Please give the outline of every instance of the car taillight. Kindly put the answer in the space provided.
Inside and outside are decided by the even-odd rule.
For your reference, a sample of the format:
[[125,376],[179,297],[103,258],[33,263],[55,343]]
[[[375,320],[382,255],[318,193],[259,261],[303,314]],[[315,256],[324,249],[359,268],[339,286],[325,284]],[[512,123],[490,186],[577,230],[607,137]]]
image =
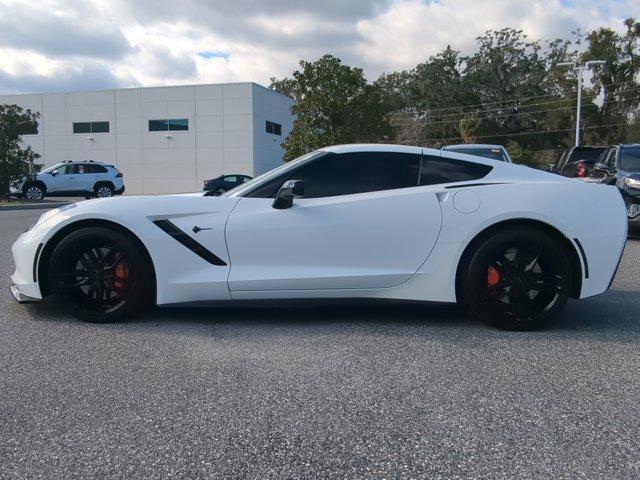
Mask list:
[[576,176],[579,177],[585,177],[587,176],[587,172],[586,165],[584,161],[579,161],[577,164],[577,172]]
[[122,178],[123,176],[124,175],[120,172],[118,172],[116,176],[116,178]]

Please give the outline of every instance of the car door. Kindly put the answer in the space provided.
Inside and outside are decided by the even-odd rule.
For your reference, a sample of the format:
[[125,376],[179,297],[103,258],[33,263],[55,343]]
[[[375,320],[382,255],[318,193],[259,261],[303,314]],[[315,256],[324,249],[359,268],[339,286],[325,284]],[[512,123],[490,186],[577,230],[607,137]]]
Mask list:
[[63,192],[68,190],[67,185],[69,185],[70,171],[73,166],[74,165],[68,164],[59,167],[51,172],[46,182],[47,190],[48,193]]
[[87,191],[93,191],[95,184],[101,180],[106,179],[107,169],[99,165],[93,164],[84,164],[85,168],[84,175],[82,175],[82,181],[78,188]]
[[435,193],[428,188],[418,187],[421,150],[407,147],[404,152],[364,152],[322,155],[279,178],[273,180],[277,186],[287,179],[304,180],[306,190],[305,198],[296,198],[291,208],[280,210],[272,208],[273,193],[264,188],[258,188],[258,195],[242,197],[228,218],[226,234],[231,264],[228,282],[230,291],[316,290],[329,289],[367,289],[393,287],[409,279],[426,259],[435,244],[441,225],[441,209]]
[[[64,173],[59,175],[60,179],[59,187],[60,191],[65,192],[74,191],[79,189],[78,185],[80,176],[80,165],[76,164],[70,164],[66,166]],[[82,167],[82,171],[84,171],[84,167]]]
[[69,190],[76,191],[92,191],[98,174],[92,169],[93,165],[89,164],[75,164],[75,174],[69,186]]

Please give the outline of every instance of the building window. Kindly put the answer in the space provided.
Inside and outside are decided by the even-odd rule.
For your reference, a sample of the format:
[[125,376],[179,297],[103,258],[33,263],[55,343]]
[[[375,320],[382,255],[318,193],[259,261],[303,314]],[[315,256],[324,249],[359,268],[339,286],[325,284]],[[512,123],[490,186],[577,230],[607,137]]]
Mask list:
[[109,121],[99,121],[97,122],[73,122],[73,134],[98,133],[109,133]]
[[282,128],[281,124],[275,123],[270,121],[266,121],[266,132],[272,134],[281,136],[282,134]]
[[149,131],[188,131],[188,119],[158,119],[156,120],[149,120],[148,125]]

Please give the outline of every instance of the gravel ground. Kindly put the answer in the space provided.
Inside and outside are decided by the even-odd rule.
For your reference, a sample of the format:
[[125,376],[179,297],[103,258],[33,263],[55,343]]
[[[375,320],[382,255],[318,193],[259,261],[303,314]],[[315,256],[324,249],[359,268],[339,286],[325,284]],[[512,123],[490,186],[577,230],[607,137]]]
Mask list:
[[97,478],[255,478],[640,478],[640,241],[630,240],[611,292],[569,305],[556,324],[544,332],[512,333],[492,329],[463,316],[457,308],[402,303],[368,305],[338,304],[297,306],[281,302],[266,306],[158,310],[132,323],[88,326],[65,315],[56,304],[17,305],[9,293],[10,244],[40,212],[0,212],[0,479]]

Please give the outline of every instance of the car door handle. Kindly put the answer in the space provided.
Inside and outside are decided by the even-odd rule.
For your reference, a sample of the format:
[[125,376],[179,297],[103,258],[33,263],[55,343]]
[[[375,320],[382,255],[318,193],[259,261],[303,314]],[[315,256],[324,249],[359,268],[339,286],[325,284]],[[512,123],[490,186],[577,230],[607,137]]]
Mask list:
[[197,234],[199,232],[205,230],[212,230],[212,228],[210,227],[202,227],[202,228],[196,225],[196,226],[193,227],[192,231]]

